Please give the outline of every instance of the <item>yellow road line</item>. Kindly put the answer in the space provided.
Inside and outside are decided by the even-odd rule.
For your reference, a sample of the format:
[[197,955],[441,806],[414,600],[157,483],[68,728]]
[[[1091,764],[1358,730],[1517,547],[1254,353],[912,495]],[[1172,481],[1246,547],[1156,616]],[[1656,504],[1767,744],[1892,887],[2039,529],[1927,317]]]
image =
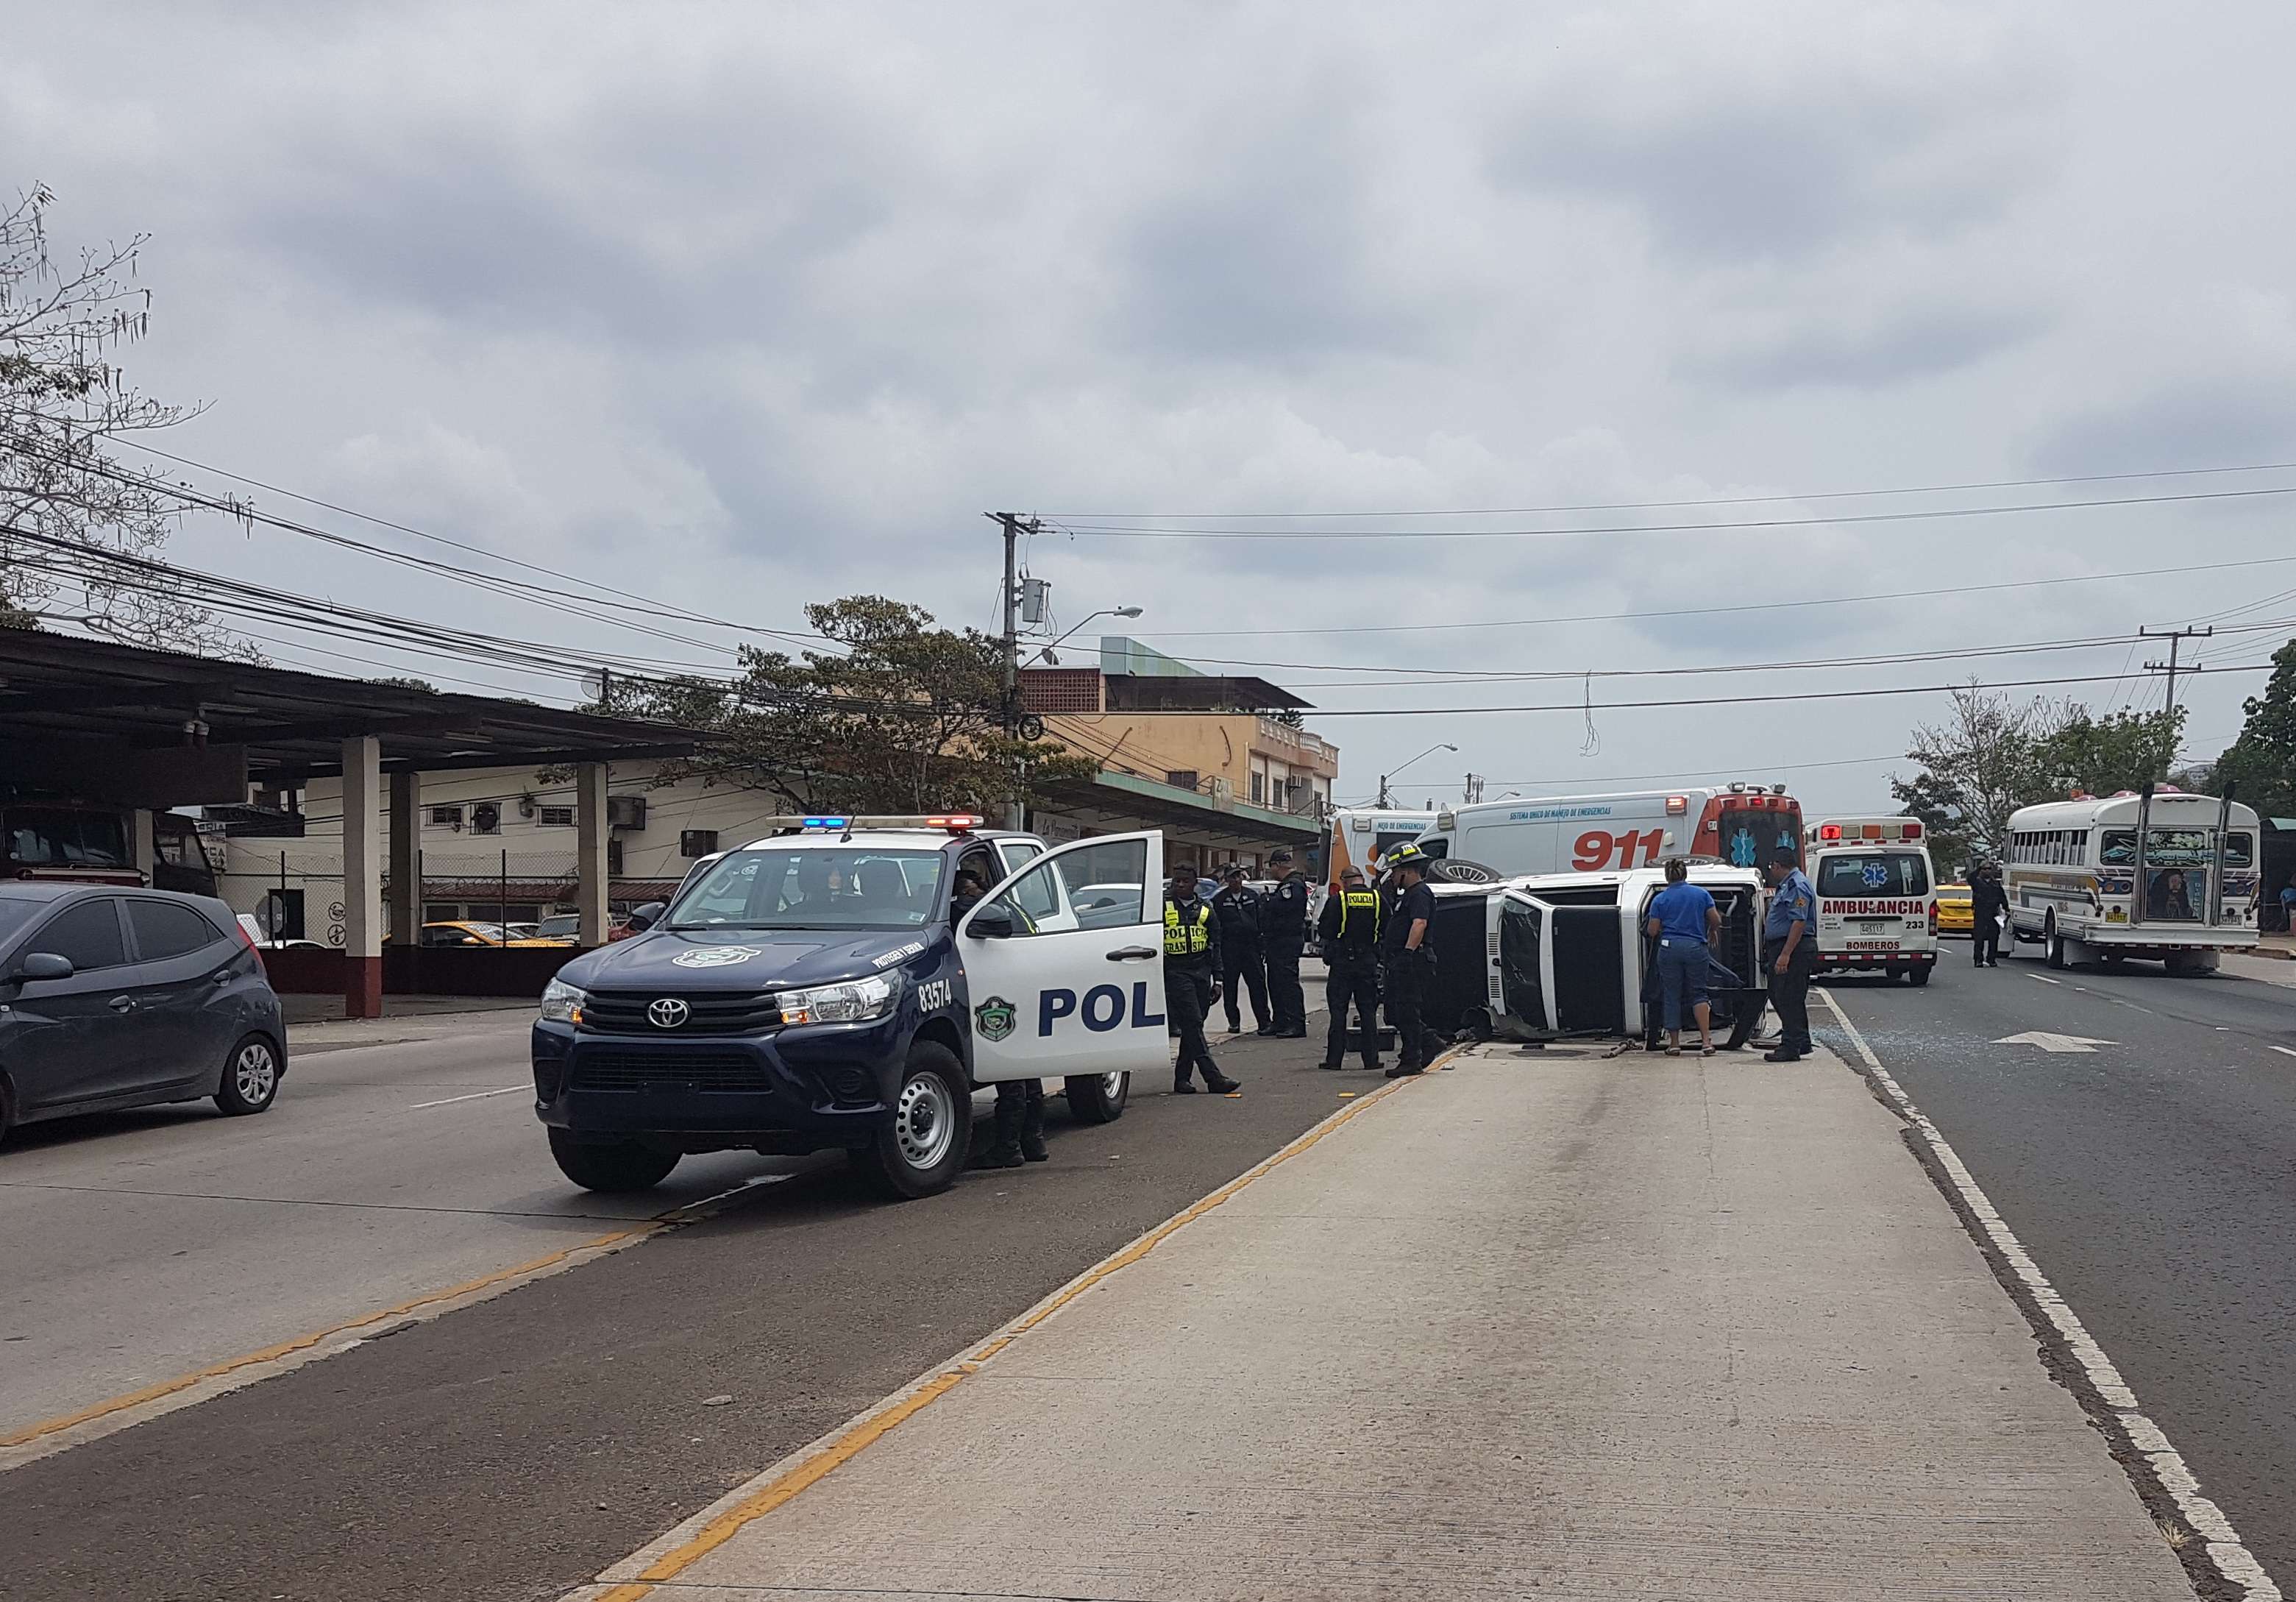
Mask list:
[[537,1273],[579,1253],[619,1245],[669,1227],[666,1222],[650,1222],[603,1235],[518,1265],[380,1310],[369,1312],[256,1351],[245,1353],[65,1414],[0,1436],[0,1449],[13,1448],[188,1390],[196,1385],[315,1348],[331,1339],[474,1294],[510,1279]]
[[[641,1602],[751,1524],[789,1502],[976,1373],[992,1358],[1094,1286],[1143,1258],[1177,1230],[1212,1210],[1267,1173],[1311,1148],[1326,1136],[1380,1100],[1426,1077],[1396,1080],[1349,1103],[1262,1162],[1110,1255],[936,1374],[881,1402],[813,1451],[701,1527],[693,1535],[647,1565],[634,1581],[613,1585],[594,1602]],[[1430,1064],[1431,1072],[1454,1053],[1447,1053]]]

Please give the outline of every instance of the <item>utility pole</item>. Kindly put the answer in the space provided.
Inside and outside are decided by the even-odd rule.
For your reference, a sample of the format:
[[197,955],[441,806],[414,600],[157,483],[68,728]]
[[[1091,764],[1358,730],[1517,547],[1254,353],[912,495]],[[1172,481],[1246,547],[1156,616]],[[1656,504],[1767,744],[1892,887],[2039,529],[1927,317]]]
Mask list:
[[[1017,541],[1021,532],[1036,533],[1041,526],[1035,518],[1024,519],[1014,513],[987,513],[1001,525],[1003,539],[1003,581],[1001,594],[1002,637],[1004,654],[1002,708],[1002,727],[1008,738],[1017,736],[1019,719],[1018,694]],[[1016,788],[1021,776],[1017,761],[1015,768],[1016,793],[1008,803],[1006,826],[1017,830],[1025,826],[1025,809]]]
[[1381,777],[1377,799],[1375,804],[1381,809],[1387,809],[1390,804],[1388,776],[1383,774]]
[[2170,641],[2168,662],[2148,661],[2144,664],[2147,671],[2165,671],[2167,675],[2165,706],[2172,713],[2176,707],[2176,687],[2178,667],[2178,647],[2184,638],[2212,637],[2213,626],[2208,628],[2154,630],[2142,627],[2138,631],[2140,637],[2165,637]]

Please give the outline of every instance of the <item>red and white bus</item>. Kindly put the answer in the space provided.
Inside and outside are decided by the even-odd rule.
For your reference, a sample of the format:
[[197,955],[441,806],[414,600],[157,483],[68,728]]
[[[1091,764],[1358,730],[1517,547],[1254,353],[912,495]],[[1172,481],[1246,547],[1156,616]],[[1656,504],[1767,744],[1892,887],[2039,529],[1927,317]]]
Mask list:
[[1745,867],[1758,867],[1782,848],[1801,853],[1801,808],[1783,786],[1737,781],[1726,785],[1627,793],[1504,800],[1443,810],[1418,843],[1433,852],[1489,867],[1506,878],[1527,874],[1612,871],[1652,867],[1669,856],[1708,859]]

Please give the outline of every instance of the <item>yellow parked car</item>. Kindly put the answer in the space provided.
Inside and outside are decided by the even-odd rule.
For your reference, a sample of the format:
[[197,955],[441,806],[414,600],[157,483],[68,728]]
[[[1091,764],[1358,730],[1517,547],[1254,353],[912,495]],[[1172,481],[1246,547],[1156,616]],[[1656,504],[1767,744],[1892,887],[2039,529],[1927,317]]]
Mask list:
[[1936,890],[1937,932],[1941,935],[1972,936],[1973,930],[1973,916],[1971,887],[1965,883],[1939,883]]
[[480,947],[542,948],[562,947],[571,943],[562,940],[520,935],[518,926],[477,921],[428,922],[420,928],[417,944],[425,948],[467,948]]

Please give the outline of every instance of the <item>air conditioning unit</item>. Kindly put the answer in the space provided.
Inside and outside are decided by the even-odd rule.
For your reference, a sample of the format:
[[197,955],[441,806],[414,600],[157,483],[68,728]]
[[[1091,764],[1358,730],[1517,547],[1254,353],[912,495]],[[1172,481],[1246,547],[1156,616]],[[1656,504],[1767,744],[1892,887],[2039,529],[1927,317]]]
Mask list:
[[641,795],[610,796],[607,802],[607,820],[610,827],[639,830],[645,828],[647,817],[647,798]]
[[502,810],[499,804],[492,801],[482,801],[472,805],[470,815],[472,834],[481,835],[495,835],[500,833],[502,819]]

